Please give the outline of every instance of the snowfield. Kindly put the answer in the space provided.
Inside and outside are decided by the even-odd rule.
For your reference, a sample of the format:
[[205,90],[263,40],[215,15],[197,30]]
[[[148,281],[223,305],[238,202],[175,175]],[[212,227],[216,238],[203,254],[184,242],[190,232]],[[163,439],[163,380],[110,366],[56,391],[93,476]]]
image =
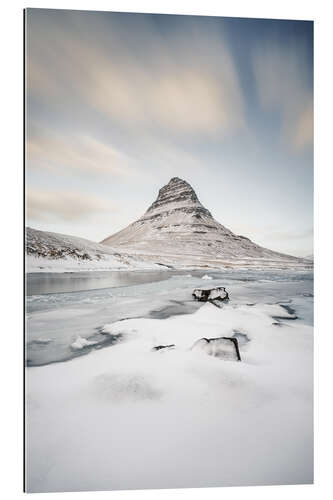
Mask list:
[[[27,426],[27,486],[29,492],[257,485],[311,483],[313,479],[313,372],[312,283],[304,275],[294,276],[281,274],[278,282],[268,276],[252,281],[224,281],[231,300],[220,309],[208,302],[190,313],[165,317],[134,317],[106,322],[107,311],[126,303],[127,311],[136,314],[140,309],[134,292],[149,302],[153,297],[161,303],[170,304],[170,290],[179,298],[191,293],[194,284],[200,284],[201,278],[183,276],[152,284],[125,288],[120,296],[116,290],[109,302],[104,297],[99,307],[103,336],[119,339],[114,345],[100,349],[90,345],[91,353],[65,362],[26,369]],[[36,338],[41,339],[40,331],[50,322],[78,317],[73,341],[77,350],[87,349],[86,341],[78,325],[86,325],[90,305],[81,306],[85,294],[80,296],[81,312],[71,304],[47,307],[42,311],[31,312]],[[208,354],[207,349],[191,348],[200,338],[215,338],[230,335],[238,339],[242,361],[227,360]],[[173,349],[152,350],[155,346],[176,344]],[[223,285],[221,276],[215,276],[210,285]]]
[[124,253],[120,254],[111,248],[82,238],[55,233],[40,231],[30,228],[26,228],[26,264],[27,272],[58,272],[99,271],[121,270],[160,269],[162,266]]
[[34,255],[28,255],[26,258],[26,268],[29,273],[52,272],[56,272],[60,273],[67,272],[94,271],[119,271],[142,270],[158,270],[163,269],[163,266],[151,262],[151,263],[132,257],[126,256],[122,256],[122,260],[117,259],[110,255],[104,255],[97,259],[93,258],[90,260],[82,260],[70,257],[71,256],[59,259],[54,259],[43,257],[38,257]]

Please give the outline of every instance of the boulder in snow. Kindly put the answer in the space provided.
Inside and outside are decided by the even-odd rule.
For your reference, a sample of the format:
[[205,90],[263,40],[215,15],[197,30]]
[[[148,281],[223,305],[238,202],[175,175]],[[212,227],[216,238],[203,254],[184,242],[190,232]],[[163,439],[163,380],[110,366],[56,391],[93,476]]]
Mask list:
[[241,358],[239,350],[238,343],[237,339],[232,337],[221,337],[217,338],[202,338],[196,341],[193,345],[191,349],[194,350],[201,350],[207,354],[213,356],[223,359],[241,361]]
[[228,300],[229,296],[224,287],[217,287],[213,288],[207,287],[201,287],[203,288],[198,288],[193,290],[192,296],[197,300],[205,302],[210,301],[219,301]]

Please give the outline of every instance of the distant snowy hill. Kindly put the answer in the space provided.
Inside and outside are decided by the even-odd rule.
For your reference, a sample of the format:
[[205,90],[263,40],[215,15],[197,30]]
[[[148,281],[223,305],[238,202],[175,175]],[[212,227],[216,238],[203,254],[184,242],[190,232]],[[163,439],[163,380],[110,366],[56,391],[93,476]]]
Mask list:
[[120,254],[112,248],[81,238],[55,233],[37,230],[27,227],[26,232],[27,272],[53,271],[98,270],[127,270],[144,268],[160,268],[155,264],[145,265],[142,260],[124,253]]
[[111,246],[121,252],[125,252],[173,266],[179,265],[216,267],[231,266],[279,267],[302,266],[309,262],[302,259],[269,250],[256,244],[246,237],[235,234],[214,219],[211,213],[200,202],[193,188],[184,180],[174,177],[160,190],[157,198],[142,217],[125,228],[102,241],[103,245]]

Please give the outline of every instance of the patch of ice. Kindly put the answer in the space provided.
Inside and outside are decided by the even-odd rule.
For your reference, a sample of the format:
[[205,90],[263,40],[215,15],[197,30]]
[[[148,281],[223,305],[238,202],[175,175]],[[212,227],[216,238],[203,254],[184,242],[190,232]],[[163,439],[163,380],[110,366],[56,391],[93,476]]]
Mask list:
[[46,345],[52,342],[52,339],[50,338],[37,338],[39,339],[34,339],[32,342],[36,344],[44,345],[44,344]]
[[75,342],[72,343],[70,347],[74,350],[80,350],[84,348],[90,346],[95,345],[99,342],[95,341],[89,341],[86,339],[82,337],[78,336]]

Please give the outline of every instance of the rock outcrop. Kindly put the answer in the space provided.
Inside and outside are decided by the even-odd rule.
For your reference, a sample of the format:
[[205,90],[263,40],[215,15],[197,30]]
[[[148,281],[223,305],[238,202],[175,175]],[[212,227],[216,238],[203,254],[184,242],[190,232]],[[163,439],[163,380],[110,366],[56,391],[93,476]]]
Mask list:
[[196,341],[192,346],[192,350],[200,350],[205,352],[206,354],[224,359],[232,360],[241,361],[241,358],[239,350],[238,343],[237,339],[233,337],[220,337],[216,338],[202,338]]
[[201,287],[203,288],[198,288],[194,289],[192,295],[196,300],[204,302],[211,301],[221,301],[228,300],[229,298],[228,292],[226,291],[224,287],[217,287],[213,288],[209,287]]

